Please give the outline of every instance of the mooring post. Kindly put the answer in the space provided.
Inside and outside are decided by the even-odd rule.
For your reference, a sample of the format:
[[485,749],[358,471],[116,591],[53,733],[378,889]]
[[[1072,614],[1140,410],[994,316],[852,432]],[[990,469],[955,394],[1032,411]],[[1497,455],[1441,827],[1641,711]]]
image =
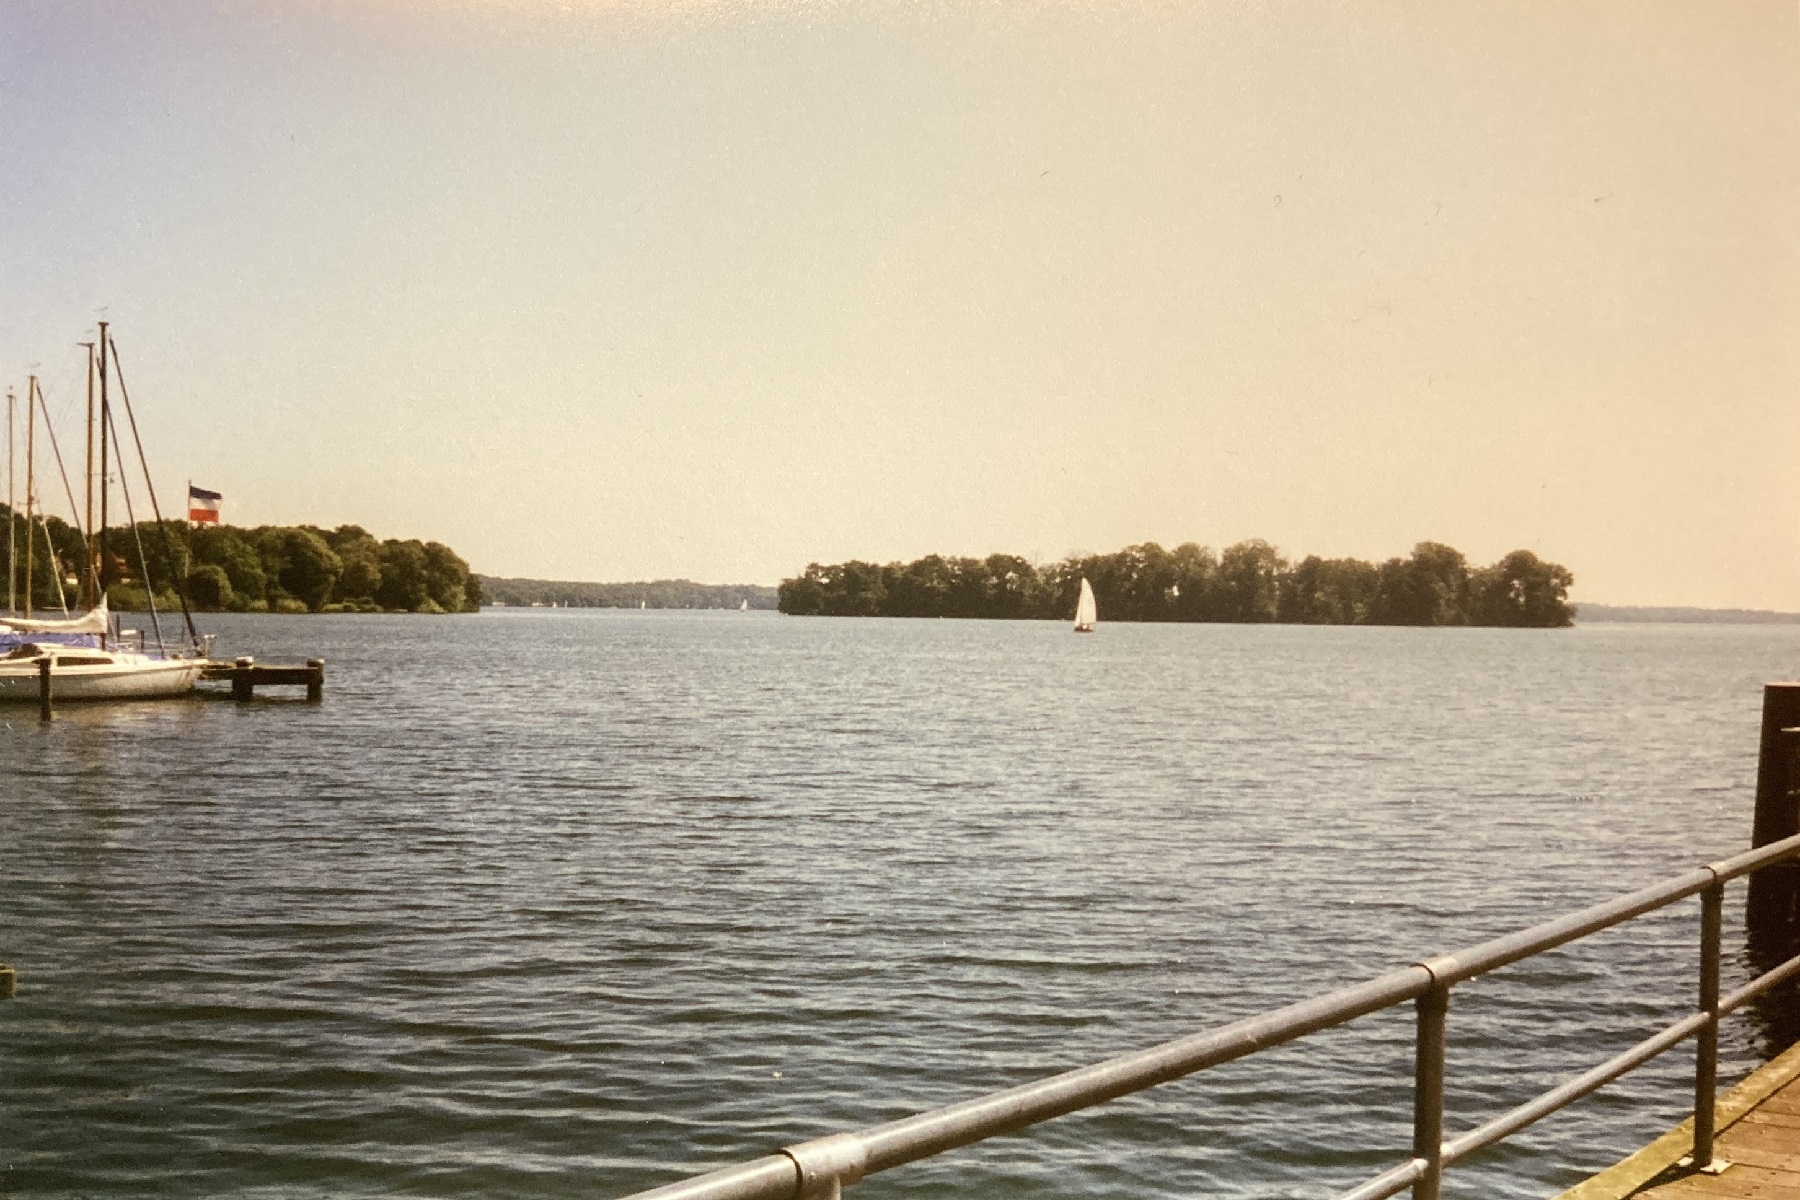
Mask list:
[[[1794,754],[1800,738],[1794,731],[1800,726],[1800,681],[1765,684],[1753,826],[1753,849],[1800,833],[1800,807],[1794,794],[1800,775],[1795,772]],[[1788,926],[1794,915],[1796,884],[1800,882],[1800,872],[1791,860],[1762,870],[1751,876],[1746,915],[1750,926],[1762,930]]]
[[0,963],[0,999],[13,999],[16,995],[16,970],[8,964]]
[[40,720],[52,720],[52,688],[51,675],[52,659],[46,655],[38,660]]
[[253,698],[253,681],[254,661],[253,657],[245,656],[235,659],[232,677],[232,692],[234,700],[247,701]]
[[314,658],[306,660],[309,673],[307,684],[307,701],[312,702],[322,701],[325,672],[325,663],[323,659]]

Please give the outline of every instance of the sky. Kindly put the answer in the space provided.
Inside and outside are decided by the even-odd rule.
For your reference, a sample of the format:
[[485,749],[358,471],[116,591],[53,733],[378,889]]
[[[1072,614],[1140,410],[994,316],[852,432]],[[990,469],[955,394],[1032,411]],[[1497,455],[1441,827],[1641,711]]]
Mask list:
[[75,438],[94,323],[110,321],[165,505],[178,504],[184,479],[222,493],[232,523],[360,524],[377,535],[443,540],[489,575],[773,583],[812,562],[1008,552],[1045,560],[1140,542],[1269,540],[1288,554],[1385,558],[1437,539],[1484,563],[1522,546],[1571,568],[1578,600],[1800,609],[1800,3],[1619,2],[1160,3],[1149,0],[812,0],[790,4],[549,0],[0,0],[0,382],[41,375],[58,428]]

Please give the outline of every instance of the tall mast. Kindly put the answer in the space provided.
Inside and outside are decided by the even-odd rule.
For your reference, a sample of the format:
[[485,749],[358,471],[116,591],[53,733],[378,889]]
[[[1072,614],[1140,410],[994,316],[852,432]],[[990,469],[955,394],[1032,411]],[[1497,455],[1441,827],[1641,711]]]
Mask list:
[[34,543],[31,536],[35,497],[35,414],[36,376],[28,377],[27,410],[28,414],[26,505],[26,550],[23,611],[26,618],[31,618],[34,556]]
[[110,428],[110,414],[107,391],[108,373],[108,351],[107,322],[101,321],[99,325],[98,369],[100,406],[99,420],[100,438],[99,473],[99,518],[96,533],[96,583],[101,599],[105,596],[108,580],[105,534],[108,520],[108,451],[109,439],[105,432]]
[[16,399],[10,386],[7,393],[8,414],[7,444],[8,574],[8,613],[17,610],[17,593],[16,529],[17,521],[15,485],[15,462],[14,439]]
[[94,539],[94,465],[95,373],[95,342],[83,343],[87,350],[86,454],[85,467],[85,512],[84,527],[88,532],[87,561],[82,580],[82,592],[85,608],[92,610],[98,603],[95,566],[97,551]]

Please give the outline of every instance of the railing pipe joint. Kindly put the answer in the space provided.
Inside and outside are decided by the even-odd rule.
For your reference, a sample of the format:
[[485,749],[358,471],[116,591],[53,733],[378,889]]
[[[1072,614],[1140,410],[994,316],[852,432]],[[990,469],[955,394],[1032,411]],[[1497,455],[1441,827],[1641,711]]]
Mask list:
[[840,1200],[842,1188],[857,1183],[867,1171],[868,1149],[863,1139],[853,1134],[841,1133],[787,1147],[781,1152],[794,1162],[798,1175],[797,1200]]

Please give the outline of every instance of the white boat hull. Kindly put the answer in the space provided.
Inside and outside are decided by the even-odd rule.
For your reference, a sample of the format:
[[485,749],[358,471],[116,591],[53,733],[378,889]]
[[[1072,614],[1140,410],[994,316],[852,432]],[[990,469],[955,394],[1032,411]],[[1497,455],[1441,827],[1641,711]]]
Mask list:
[[[52,698],[54,702],[152,699],[176,697],[192,693],[203,669],[203,662],[194,658],[120,663],[89,667],[73,666],[52,671]],[[39,697],[40,682],[36,661],[26,660],[19,662],[0,663],[0,701],[36,702]]]

